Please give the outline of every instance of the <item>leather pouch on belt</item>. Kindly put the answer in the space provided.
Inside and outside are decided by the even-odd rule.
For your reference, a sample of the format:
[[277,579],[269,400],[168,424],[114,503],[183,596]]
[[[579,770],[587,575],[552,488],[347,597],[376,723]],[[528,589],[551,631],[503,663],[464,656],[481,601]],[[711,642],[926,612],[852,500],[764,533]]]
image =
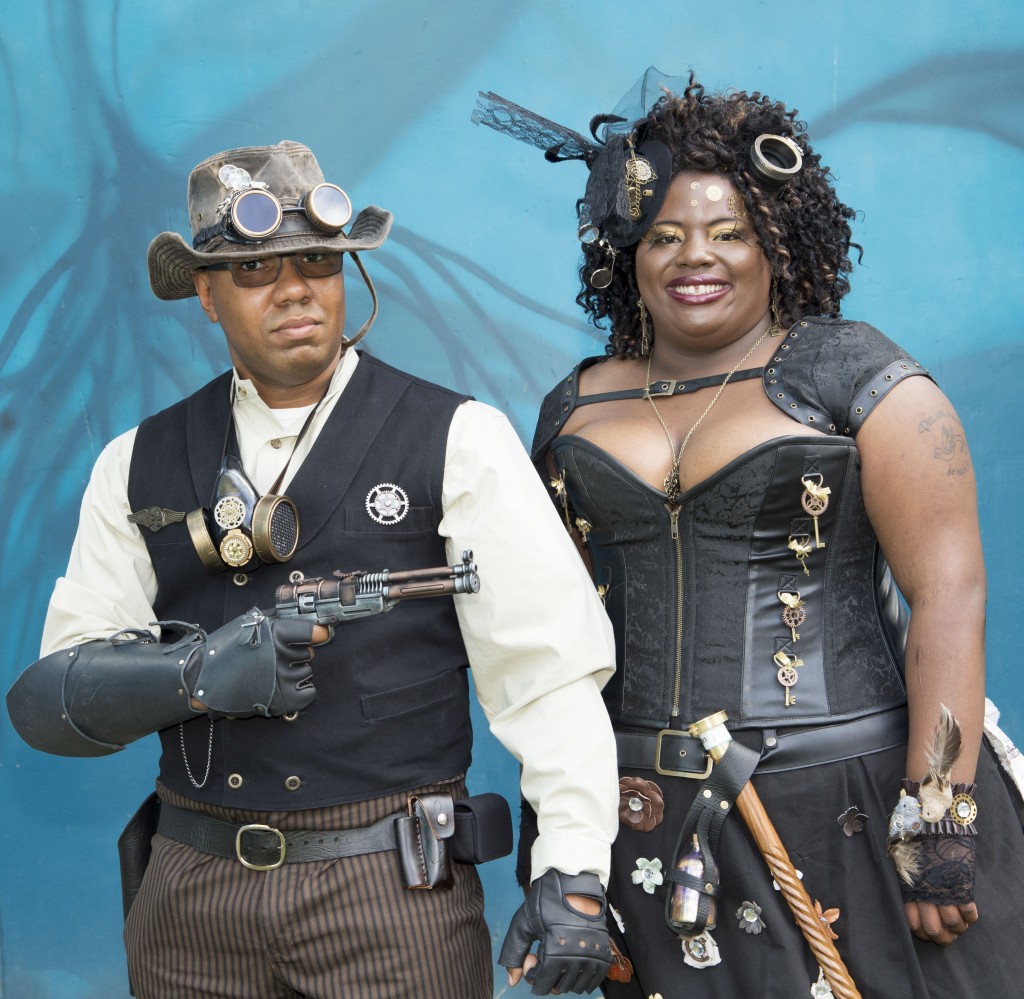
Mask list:
[[461,863],[478,864],[509,855],[512,851],[513,837],[511,814],[508,803],[501,795],[494,793],[485,793],[455,802],[455,832],[451,842],[452,860]]
[[449,843],[454,831],[454,803],[451,795],[441,793],[409,797],[409,815],[395,819],[397,845],[406,887],[410,889],[450,889],[453,883],[451,869]]

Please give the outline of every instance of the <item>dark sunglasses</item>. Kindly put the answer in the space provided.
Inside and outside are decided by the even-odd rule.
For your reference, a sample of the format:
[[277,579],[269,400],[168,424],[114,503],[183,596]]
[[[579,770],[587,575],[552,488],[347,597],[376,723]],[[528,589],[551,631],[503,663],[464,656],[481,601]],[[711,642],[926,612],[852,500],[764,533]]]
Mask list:
[[206,265],[206,270],[226,270],[230,272],[235,286],[249,288],[264,286],[274,283],[281,274],[284,259],[289,256],[300,275],[307,278],[322,278],[341,273],[343,261],[343,252],[332,252],[313,251],[309,252],[281,254],[237,261],[232,261]]

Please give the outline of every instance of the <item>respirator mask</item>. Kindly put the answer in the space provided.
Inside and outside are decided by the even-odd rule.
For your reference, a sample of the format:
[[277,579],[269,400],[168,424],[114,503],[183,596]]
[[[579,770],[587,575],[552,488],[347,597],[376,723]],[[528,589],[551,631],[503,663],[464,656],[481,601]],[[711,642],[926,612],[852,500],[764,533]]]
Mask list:
[[203,565],[211,575],[226,571],[247,572],[264,564],[285,563],[291,558],[297,548],[299,527],[296,505],[286,496],[276,494],[277,483],[267,495],[261,496],[246,475],[238,458],[231,454],[225,454],[221,462],[209,507],[195,510],[187,515],[186,522],[193,545]]

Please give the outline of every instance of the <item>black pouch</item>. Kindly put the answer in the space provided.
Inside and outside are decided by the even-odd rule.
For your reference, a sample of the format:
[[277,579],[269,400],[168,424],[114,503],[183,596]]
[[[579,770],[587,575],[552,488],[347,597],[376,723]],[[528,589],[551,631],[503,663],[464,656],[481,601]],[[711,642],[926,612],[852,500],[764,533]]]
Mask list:
[[506,800],[498,793],[485,793],[454,802],[455,816],[455,830],[451,842],[451,856],[457,863],[478,864],[510,855],[513,845],[513,834],[510,808]]
[[151,840],[157,830],[160,808],[159,798],[155,792],[148,796],[136,812],[123,831],[117,842],[121,879],[124,918],[127,918],[129,910],[139,889],[151,856]]
[[409,797],[409,815],[395,819],[397,846],[406,888],[446,890],[453,886],[449,845],[455,830],[455,811],[452,795],[437,793]]

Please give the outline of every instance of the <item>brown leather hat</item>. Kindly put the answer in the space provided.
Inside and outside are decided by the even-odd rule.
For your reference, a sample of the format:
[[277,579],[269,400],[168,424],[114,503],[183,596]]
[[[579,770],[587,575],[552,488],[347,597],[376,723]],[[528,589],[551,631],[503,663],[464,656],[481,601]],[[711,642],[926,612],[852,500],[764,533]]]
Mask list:
[[358,214],[347,232],[329,233],[317,227],[304,211],[285,212],[278,229],[262,239],[249,239],[223,230],[231,199],[246,186],[269,191],[285,209],[299,205],[309,192],[325,181],[321,170],[310,148],[296,142],[283,141],[275,145],[237,148],[213,155],[194,168],[188,180],[188,206],[193,239],[191,245],[179,233],[163,232],[149,245],[148,260],[151,287],[158,298],[166,300],[184,299],[196,294],[192,274],[207,264],[297,251],[352,252],[375,249],[384,242],[392,225],[392,213],[376,206],[368,206]]

